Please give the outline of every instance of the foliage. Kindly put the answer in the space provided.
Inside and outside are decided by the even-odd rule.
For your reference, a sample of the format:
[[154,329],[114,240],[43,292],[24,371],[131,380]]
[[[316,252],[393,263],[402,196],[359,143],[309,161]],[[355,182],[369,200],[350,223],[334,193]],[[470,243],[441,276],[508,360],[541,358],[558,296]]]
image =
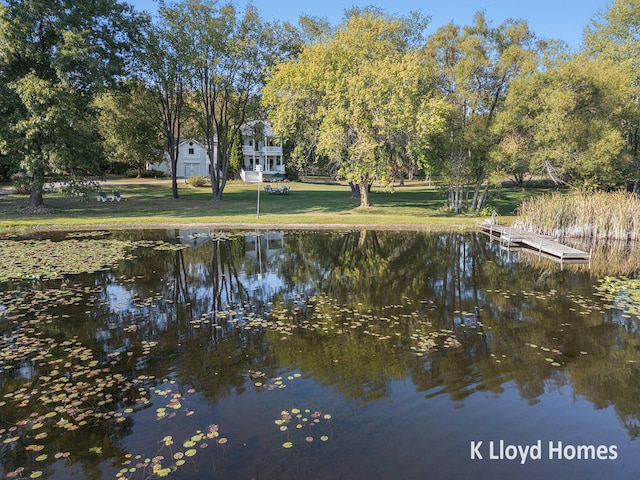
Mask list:
[[107,160],[113,163],[123,163],[137,171],[137,176],[141,177],[147,165],[161,162],[164,157],[158,134],[161,129],[156,118],[149,116],[148,112],[153,110],[153,100],[152,93],[139,82],[132,81],[122,83],[119,89],[100,95],[96,100],[96,105],[99,110],[98,123]]
[[[592,58],[608,60],[628,73],[636,90],[640,87],[640,76],[638,72],[637,63],[640,53],[640,2],[636,0],[614,0],[608,4],[606,8],[594,16],[585,30],[584,39],[584,48],[585,54]],[[632,168],[625,172],[624,179],[632,183],[634,192],[640,191],[640,135],[638,126],[640,125],[640,112],[636,92],[634,98],[629,104],[621,124],[622,134],[625,141],[625,153],[631,156],[633,163]]]
[[442,176],[448,185],[449,195],[449,208],[456,213],[462,212],[465,185],[472,184],[474,193],[470,208],[480,211],[486,198],[488,183],[484,187],[484,194],[480,195],[481,187],[499,167],[489,153],[496,140],[491,130],[497,114],[503,107],[504,100],[513,80],[536,69],[538,62],[538,54],[533,35],[524,21],[508,20],[493,29],[479,11],[474,18],[474,24],[460,28],[452,23],[440,28],[429,40],[428,51],[436,60],[440,89],[448,107],[448,114],[446,127],[435,143],[436,148],[429,159],[430,170]]
[[202,187],[206,185],[207,185],[208,181],[205,177],[199,175],[195,175],[188,178],[187,181],[188,184],[194,187]]
[[[160,179],[166,177],[166,175],[163,171],[152,169],[150,170],[144,170],[141,175],[142,178],[156,178]],[[138,177],[138,171],[136,170],[130,169],[125,172],[125,175],[129,178],[134,178]]]
[[131,8],[114,0],[83,0],[71,4],[57,0],[42,2],[34,0],[12,1],[0,3],[0,77],[8,89],[4,91],[10,99],[3,106],[6,122],[0,130],[0,151],[19,161],[20,170],[30,182],[30,206],[41,206],[46,175],[53,174],[63,180],[95,172],[100,155],[99,140],[95,133],[94,112],[91,107],[91,95],[122,72],[135,35],[136,18]]
[[316,43],[305,46],[297,59],[282,63],[272,70],[267,85],[263,91],[263,101],[270,110],[269,118],[277,132],[297,143],[292,155],[299,160],[327,157],[335,164],[337,175],[359,190],[361,206],[369,206],[369,189],[374,180],[389,184],[396,173],[394,165],[400,158],[415,159],[421,148],[428,148],[428,136],[441,127],[442,105],[433,95],[433,71],[429,62],[418,53],[425,22],[420,16],[391,17],[372,7],[348,12],[345,20],[331,36],[324,37]]
[[551,69],[523,76],[513,83],[498,123],[498,128],[502,133],[501,149],[506,158],[512,159],[511,168],[546,174],[559,184],[567,184],[582,188],[605,187],[616,185],[630,168],[628,158],[624,153],[624,141],[621,128],[633,103],[634,91],[625,72],[609,61],[603,59],[591,60],[578,56]]
[[228,174],[230,179],[232,178],[237,179],[243,167],[244,162],[243,149],[243,142],[241,133],[235,136],[233,147],[231,151],[230,159],[229,170]]

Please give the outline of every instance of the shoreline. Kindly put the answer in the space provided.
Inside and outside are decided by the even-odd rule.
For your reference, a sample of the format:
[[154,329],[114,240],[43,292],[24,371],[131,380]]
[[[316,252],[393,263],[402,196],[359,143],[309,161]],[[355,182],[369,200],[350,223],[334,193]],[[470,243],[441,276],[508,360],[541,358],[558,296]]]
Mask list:
[[111,230],[177,229],[201,229],[205,228],[229,230],[233,229],[250,230],[374,230],[421,231],[440,231],[444,232],[457,231],[470,231],[478,228],[477,224],[453,224],[439,223],[426,225],[410,224],[371,224],[317,223],[282,223],[266,225],[262,223],[237,223],[231,222],[209,223],[205,222],[187,223],[161,222],[153,222],[149,223],[138,223],[118,224],[118,223],[70,225],[55,224],[51,225],[8,227],[0,227],[0,234],[23,232],[67,231],[96,229]]

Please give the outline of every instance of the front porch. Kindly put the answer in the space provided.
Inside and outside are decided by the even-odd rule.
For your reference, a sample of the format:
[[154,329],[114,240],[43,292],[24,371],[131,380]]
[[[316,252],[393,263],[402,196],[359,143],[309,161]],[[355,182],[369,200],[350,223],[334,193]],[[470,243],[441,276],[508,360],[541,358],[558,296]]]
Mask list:
[[242,129],[242,141],[243,167],[240,173],[242,180],[248,182],[267,182],[271,181],[273,175],[279,175],[277,179],[281,180],[285,174],[285,170],[282,139],[274,136],[269,123],[263,121],[257,120],[244,125]]

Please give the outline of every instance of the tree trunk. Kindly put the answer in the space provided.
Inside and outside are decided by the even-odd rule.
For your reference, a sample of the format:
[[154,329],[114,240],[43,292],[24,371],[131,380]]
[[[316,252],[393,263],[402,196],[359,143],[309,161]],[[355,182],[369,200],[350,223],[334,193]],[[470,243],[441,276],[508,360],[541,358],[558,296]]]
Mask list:
[[514,171],[513,176],[516,186],[521,187],[519,188],[523,187],[524,181],[524,173],[522,173],[519,175],[516,171],[515,173]]
[[369,196],[369,190],[370,186],[366,183],[364,181],[359,184],[360,190],[360,207],[366,207],[364,208],[370,207]]
[[358,198],[361,196],[360,189],[359,185],[352,182],[349,182],[349,184],[351,191],[351,197],[354,198]]
[[44,204],[43,199],[43,195],[41,190],[34,186],[34,187],[31,188],[29,202],[29,207],[36,207],[43,206]]
[[33,176],[31,185],[29,203],[29,207],[39,207],[44,205],[43,197],[43,193],[45,178],[45,174],[44,167],[39,165],[35,170]]
[[166,150],[169,157],[170,168],[171,172],[172,188],[172,198],[177,199],[178,197],[177,172],[178,152],[178,140],[171,131],[167,131],[166,134],[167,148]]
[[473,197],[471,205],[471,209],[474,210],[479,210],[478,205],[480,188],[481,186],[481,182],[477,181],[475,185]]
[[487,198],[489,187],[489,186],[488,182],[484,189],[477,205],[476,210],[478,213],[484,206]]
[[461,185],[450,185],[449,190],[449,208],[453,213],[457,214],[461,213],[462,209],[464,192],[464,187]]

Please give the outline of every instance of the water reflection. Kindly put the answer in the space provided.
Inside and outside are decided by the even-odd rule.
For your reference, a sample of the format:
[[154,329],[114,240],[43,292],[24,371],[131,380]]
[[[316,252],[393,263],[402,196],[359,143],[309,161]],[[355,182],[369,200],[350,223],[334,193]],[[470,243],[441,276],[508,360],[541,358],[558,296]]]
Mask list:
[[[603,438],[600,410],[612,409],[618,420],[606,424],[607,441],[625,443],[630,450],[639,432],[640,368],[636,317],[624,315],[593,294],[596,283],[588,271],[541,261],[523,262],[480,234],[444,234],[361,230],[340,232],[223,231],[218,230],[112,231],[113,240],[163,242],[177,248],[151,248],[158,243],[132,243],[135,260],[121,260],[116,269],[34,284],[6,284],[0,298],[0,324],[3,332],[1,430],[3,473],[39,472],[63,479],[71,476],[141,478],[173,472],[181,478],[250,477],[261,471],[264,478],[376,478],[380,461],[359,462],[357,471],[351,470],[354,459],[378,457],[392,463],[397,478],[424,478],[426,471],[438,471],[441,458],[429,456],[409,466],[399,445],[436,443],[457,464],[450,471],[463,475],[478,471],[468,457],[469,429],[475,438],[487,438],[497,432],[506,401],[514,411],[545,412],[526,432],[539,439],[562,424],[561,438],[584,443]],[[310,411],[332,411],[330,442],[319,461],[317,436],[294,455],[281,447],[283,437],[299,448],[299,438],[272,427],[282,410],[309,404]],[[554,410],[554,401],[567,394],[596,408],[572,434],[567,414]],[[188,465],[172,455],[192,450],[179,444],[198,436]],[[454,426],[455,434],[434,430],[441,417]],[[375,431],[402,438],[395,446],[374,436]],[[437,406],[436,416],[416,417],[412,411]],[[498,475],[507,466],[494,464],[485,474]],[[576,465],[553,465],[562,476]],[[627,460],[625,469],[638,469],[640,462]],[[600,470],[580,468],[586,479]]]

